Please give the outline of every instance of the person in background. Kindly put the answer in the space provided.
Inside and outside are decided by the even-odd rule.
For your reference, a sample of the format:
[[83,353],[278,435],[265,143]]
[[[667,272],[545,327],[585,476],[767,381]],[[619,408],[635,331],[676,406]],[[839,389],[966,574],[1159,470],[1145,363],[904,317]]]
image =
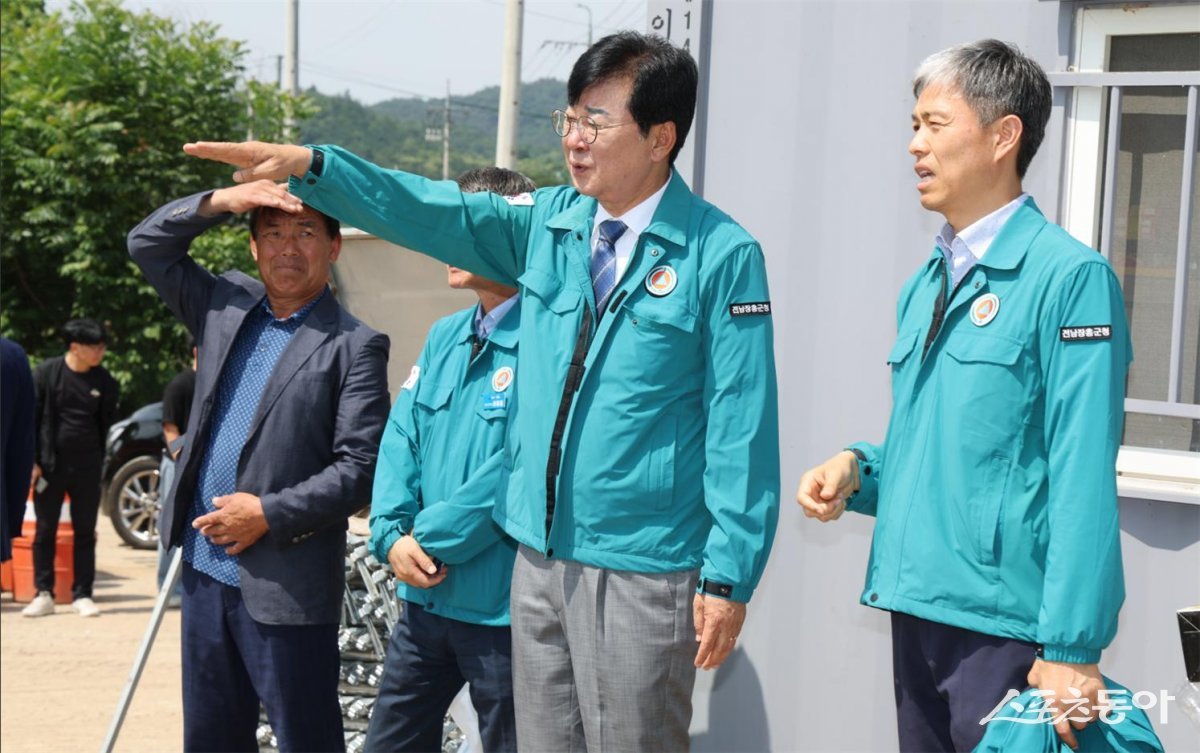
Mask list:
[[27,356],[21,346],[9,339],[0,337],[0,446],[0,457],[3,467],[3,477],[0,481],[0,563],[11,559],[11,540],[21,533],[34,460],[35,440],[35,397],[32,376]]
[[862,604],[891,611],[894,673],[900,745],[902,751],[970,751],[985,734],[984,717],[1028,684],[1044,692],[1062,742],[1075,748],[1074,732],[1093,719],[1103,685],[1097,661],[1114,636],[1124,593],[1114,464],[1122,433],[1125,376],[1132,357],[1122,292],[1108,261],[1045,218],[1021,183],[1043,137],[1051,109],[1051,86],[1041,66],[1005,42],[985,40],[950,48],[928,57],[916,71],[910,145],[921,205],[946,218],[931,255],[899,293],[897,339],[891,353],[893,408],[883,444],[857,443],[802,476],[796,498],[807,516],[829,522],[847,509],[876,517]]
[[[367,751],[429,751],[441,747],[443,717],[464,682],[468,683],[484,749],[490,753],[517,750],[513,700],[509,598],[516,545],[493,520],[492,514],[499,488],[499,462],[486,463],[503,449],[516,374],[520,307],[517,289],[449,266],[449,287],[474,291],[479,303],[436,322],[394,405],[380,449],[371,509],[372,547],[378,559],[390,561],[399,581],[398,594],[406,605],[389,643],[384,675],[368,732]],[[503,196],[527,195],[536,188],[528,178],[510,170],[491,167],[471,170],[456,179],[463,192],[488,191]]]
[[[162,427],[164,442],[164,449],[160,467],[159,494],[160,519],[162,508],[170,504],[168,497],[173,484],[177,460],[181,453],[185,436],[195,388],[195,371],[198,354],[194,339],[189,337],[190,366],[179,372],[168,384],[164,391],[162,403]],[[159,558],[157,580],[160,590],[164,582],[170,564],[170,551],[165,547],[164,538],[160,533],[158,541]],[[170,597],[169,606],[178,606],[181,598],[181,587],[177,586]]]
[[94,319],[82,318],[69,320],[62,329],[67,353],[42,361],[35,370],[37,434],[35,463],[32,476],[37,524],[33,550],[36,597],[21,611],[26,618],[54,614],[55,556],[58,528],[64,496],[69,495],[73,538],[73,610],[82,617],[95,617],[101,614],[92,597],[95,569],[96,523],[100,505],[102,464],[107,431],[116,419],[119,400],[119,384],[101,364],[105,354],[107,334],[103,325]]

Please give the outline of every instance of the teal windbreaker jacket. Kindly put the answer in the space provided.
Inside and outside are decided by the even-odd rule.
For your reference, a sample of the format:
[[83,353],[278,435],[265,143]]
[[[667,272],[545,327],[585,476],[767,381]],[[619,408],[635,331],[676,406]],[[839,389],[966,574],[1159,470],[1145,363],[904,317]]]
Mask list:
[[984,633],[1042,643],[1046,660],[1094,664],[1114,636],[1124,593],[1117,509],[1115,459],[1122,435],[1124,386],[1131,350],[1121,290],[1108,261],[1044,218],[1029,200],[1006,223],[983,258],[948,296],[942,327],[928,340],[936,302],[946,289],[944,261],[939,250],[903,287],[897,310],[898,335],[890,356],[894,405],[884,445],[858,444],[861,487],[847,508],[877,517],[862,603]]
[[371,506],[371,545],[376,558],[386,563],[388,551],[400,537],[410,532],[424,550],[450,567],[445,581],[428,590],[398,582],[397,595],[438,615],[470,623],[495,626],[509,624],[509,596],[516,545],[495,523],[492,516],[500,475],[499,453],[503,447],[517,367],[519,302],[499,321],[477,357],[471,359],[475,306],[436,321],[416,364],[394,403],[381,444]]
[[494,518],[512,537],[551,558],[569,559],[596,567],[643,572],[670,572],[700,568],[702,589],[707,581],[730,599],[748,602],[764,568],[777,525],[779,489],[778,416],[770,305],[764,259],[758,243],[726,215],[694,195],[674,172],[649,227],[640,235],[628,266],[602,313],[596,311],[589,272],[590,239],[597,202],[568,187],[547,188],[519,197],[461,193],[456,185],[380,168],[337,147],[314,147],[323,151],[323,173],[290,180],[291,191],[310,205],[377,236],[521,290],[521,372],[501,466],[505,493],[496,503]]
[[[972,753],[1163,753],[1164,749],[1146,712],[1132,703],[1133,694],[1129,689],[1104,676],[1107,693],[1098,706],[1103,709],[1101,718],[1074,733],[1079,747],[1074,751],[1059,738],[1052,724],[1055,714],[1046,709],[1045,701],[1030,688],[1012,698],[992,715],[983,738]],[[1057,714],[1068,713],[1074,709],[1068,697],[1066,708]]]

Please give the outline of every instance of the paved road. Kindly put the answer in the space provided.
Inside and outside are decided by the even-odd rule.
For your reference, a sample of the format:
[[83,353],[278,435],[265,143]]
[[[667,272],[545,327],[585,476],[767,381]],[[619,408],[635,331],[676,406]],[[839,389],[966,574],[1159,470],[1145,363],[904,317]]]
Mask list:
[[[94,598],[104,614],[94,619],[81,619],[66,605],[59,605],[56,615],[33,619],[23,617],[10,592],[0,598],[0,747],[5,753],[92,752],[100,749],[149,619],[155,600],[156,552],[137,551],[122,543],[105,518],[98,523],[97,570]],[[178,751],[182,749],[179,610],[170,610],[165,617],[116,746],[117,751]]]

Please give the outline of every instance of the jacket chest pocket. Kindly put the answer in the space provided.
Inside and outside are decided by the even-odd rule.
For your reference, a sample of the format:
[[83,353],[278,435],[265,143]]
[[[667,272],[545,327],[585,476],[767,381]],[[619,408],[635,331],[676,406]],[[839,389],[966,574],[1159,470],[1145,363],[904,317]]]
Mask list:
[[958,332],[947,339],[939,384],[945,409],[951,415],[969,416],[974,431],[989,433],[989,439],[1004,441],[1015,440],[1030,416],[1030,404],[1037,388],[1037,376],[1023,356],[1024,348],[1020,341],[1000,333]]
[[535,268],[529,268],[518,279],[518,284],[540,301],[543,306],[556,314],[564,314],[574,311],[580,307],[583,296],[578,289],[565,285],[558,275],[552,272]]
[[511,367],[503,367],[495,371],[491,378],[481,386],[476,397],[476,415],[492,426],[502,426],[504,421],[508,416],[510,405],[514,392],[512,385],[512,377],[513,371]]
[[920,330],[915,330],[899,336],[887,358],[887,364],[891,367],[892,375],[893,400],[894,404],[900,403],[903,395],[909,390],[903,388],[907,382],[914,378],[916,370],[917,358],[914,354],[920,334]]
[[437,412],[448,405],[454,385],[423,380],[418,383],[414,399],[416,403],[431,412]]
[[612,348],[625,351],[624,361],[635,366],[643,374],[636,380],[653,385],[669,384],[685,375],[702,373],[700,338],[698,330],[698,318],[683,299],[656,298],[646,295],[625,303],[619,313],[623,316],[622,321],[613,321]]

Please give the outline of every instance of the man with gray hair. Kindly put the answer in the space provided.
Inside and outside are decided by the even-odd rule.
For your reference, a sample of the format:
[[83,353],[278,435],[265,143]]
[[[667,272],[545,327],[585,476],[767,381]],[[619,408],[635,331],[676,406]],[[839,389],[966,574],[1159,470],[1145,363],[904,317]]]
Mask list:
[[893,664],[901,751],[972,750],[984,735],[986,721],[1027,683],[1041,690],[1061,740],[1076,748],[1074,732],[1092,720],[1103,684],[1097,662],[1115,634],[1123,587],[1114,467],[1122,430],[1124,384],[1131,351],[1120,286],[1106,259],[1046,220],[1020,183],[1044,135],[1051,108],[1051,88],[1043,69],[1010,45],[988,39],[939,52],[923,62],[915,76],[911,151],[922,206],[946,218],[931,256],[903,286],[897,309],[897,337],[890,355],[894,404],[883,444],[857,443],[802,476],[797,497],[807,516],[832,521],[846,509],[877,517],[862,604],[892,612]]

